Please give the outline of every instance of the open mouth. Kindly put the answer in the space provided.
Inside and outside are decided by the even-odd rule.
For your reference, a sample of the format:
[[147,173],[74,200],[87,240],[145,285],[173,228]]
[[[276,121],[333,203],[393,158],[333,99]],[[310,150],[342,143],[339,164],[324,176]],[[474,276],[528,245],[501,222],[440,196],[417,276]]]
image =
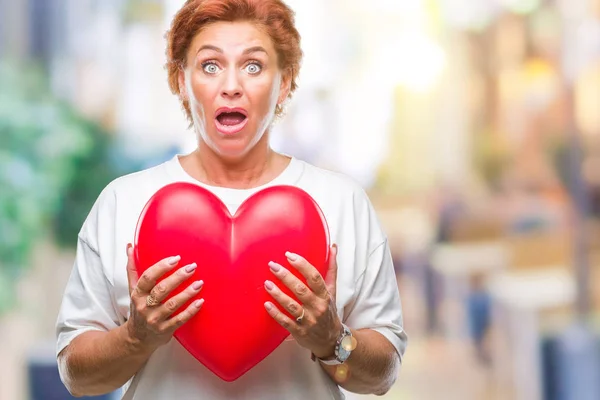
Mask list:
[[221,109],[217,111],[216,120],[216,124],[219,131],[223,133],[230,134],[239,132],[244,127],[248,120],[245,110],[239,109]]

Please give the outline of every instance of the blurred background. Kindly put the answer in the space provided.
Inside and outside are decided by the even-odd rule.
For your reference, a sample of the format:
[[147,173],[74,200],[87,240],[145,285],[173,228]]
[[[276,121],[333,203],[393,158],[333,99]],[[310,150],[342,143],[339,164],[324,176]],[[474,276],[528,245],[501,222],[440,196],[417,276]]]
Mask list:
[[[283,120],[275,127],[272,147],[312,163],[350,175],[367,189],[390,239],[410,342],[399,381],[385,399],[437,399],[600,400],[600,0],[287,0],[296,13],[305,57],[298,89]],[[101,189],[117,176],[157,164],[194,148],[195,138],[166,82],[164,32],[183,0],[0,0],[0,400],[67,399],[56,372],[54,353],[54,323],[73,260],[77,232]]]

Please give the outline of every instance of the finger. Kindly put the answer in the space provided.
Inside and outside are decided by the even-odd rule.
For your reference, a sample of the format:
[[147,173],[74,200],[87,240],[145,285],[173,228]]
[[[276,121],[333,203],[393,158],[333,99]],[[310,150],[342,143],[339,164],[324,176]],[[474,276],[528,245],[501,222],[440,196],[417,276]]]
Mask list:
[[332,244],[329,259],[329,263],[325,281],[328,292],[335,298],[336,294],[337,273],[338,271],[337,261],[337,257],[338,249],[336,244]]
[[283,313],[274,305],[270,302],[266,302],[264,305],[269,315],[280,325],[288,331],[293,334],[297,332],[297,324],[288,317]]
[[325,299],[328,295],[327,288],[324,280],[319,271],[304,258],[296,254],[290,252],[286,252],[286,256],[291,265],[299,271],[306,279],[307,283],[313,292],[319,297]]
[[184,311],[173,317],[164,322],[162,327],[164,331],[171,330],[175,330],[180,327],[187,322],[194,316],[198,313],[204,303],[204,299],[199,299],[191,303]]
[[270,295],[285,309],[295,318],[301,317],[303,311],[301,305],[282,291],[272,282],[267,280],[265,283],[265,288]]
[[176,288],[192,276],[197,267],[196,263],[193,263],[186,266],[180,268],[174,273],[159,282],[151,289],[150,293],[157,301],[161,302]]
[[175,256],[167,258],[160,261],[149,268],[141,275],[137,283],[136,287],[137,291],[145,294],[149,293],[156,284],[157,280],[167,272],[174,268],[180,260],[180,256]]
[[270,262],[269,264],[271,271],[297,298],[302,304],[311,305],[315,302],[316,298],[314,294],[309,287],[283,266],[274,262]]
[[162,317],[166,319],[170,316],[182,306],[199,293],[203,286],[204,282],[200,280],[195,282],[187,287],[187,289],[181,292],[164,302],[159,311]]
[[128,243],[126,251],[127,253],[127,271],[128,285],[130,297],[132,295],[135,287],[136,287],[138,280],[138,273],[136,268],[135,261],[133,255],[133,247],[131,243]]

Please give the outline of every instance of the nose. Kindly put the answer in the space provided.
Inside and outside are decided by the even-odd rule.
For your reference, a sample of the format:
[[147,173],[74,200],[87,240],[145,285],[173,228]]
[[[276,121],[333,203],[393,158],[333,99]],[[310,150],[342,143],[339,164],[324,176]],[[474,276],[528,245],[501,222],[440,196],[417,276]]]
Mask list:
[[242,93],[242,88],[236,69],[232,69],[227,72],[224,84],[222,90],[222,96],[230,99],[235,98],[241,97]]

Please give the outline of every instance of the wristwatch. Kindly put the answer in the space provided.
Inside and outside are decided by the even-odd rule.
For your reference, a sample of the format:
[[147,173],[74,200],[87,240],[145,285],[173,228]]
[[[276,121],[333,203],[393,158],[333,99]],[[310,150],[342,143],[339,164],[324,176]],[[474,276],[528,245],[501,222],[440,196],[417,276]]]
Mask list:
[[353,336],[349,328],[345,324],[341,324],[343,329],[341,334],[338,338],[336,342],[335,351],[335,356],[330,359],[325,359],[317,358],[320,362],[326,365],[340,365],[344,363],[350,356],[352,352],[356,346],[356,340]]

